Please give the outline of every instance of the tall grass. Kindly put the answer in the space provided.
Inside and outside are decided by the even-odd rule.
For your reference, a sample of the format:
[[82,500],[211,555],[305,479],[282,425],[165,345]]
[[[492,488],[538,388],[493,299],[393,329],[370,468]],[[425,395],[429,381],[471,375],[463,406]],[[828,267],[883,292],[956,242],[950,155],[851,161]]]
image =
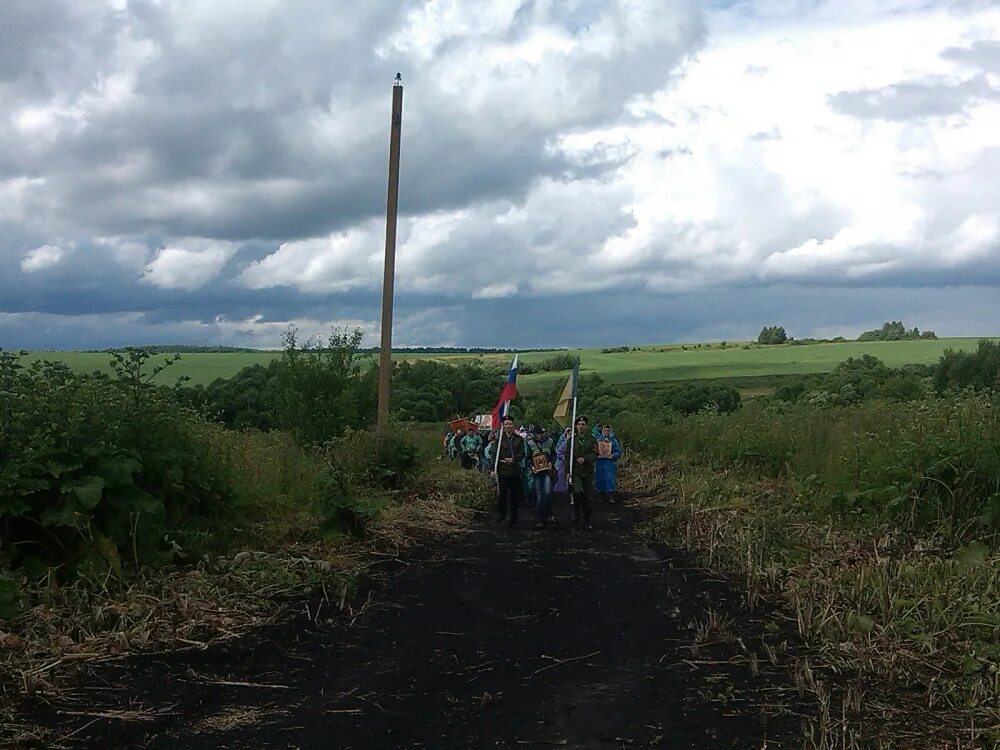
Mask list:
[[748,605],[753,609],[767,591],[781,595],[809,649],[807,658],[789,665],[798,684],[812,693],[822,709],[808,734],[805,748],[945,748],[1000,747],[1000,572],[1000,409],[999,397],[965,394],[905,403],[876,401],[836,408],[754,401],[733,415],[701,414],[663,424],[630,422],[618,425],[619,435],[631,450],[625,481],[662,510],[647,527],[650,534],[684,545],[711,566],[737,573],[745,579]]
[[916,532],[932,531],[954,545],[986,538],[996,545],[1000,525],[1000,396],[969,394],[913,402],[866,402],[857,406],[830,408],[769,402],[751,402],[735,415],[702,414],[668,424],[625,424],[619,429],[623,437],[646,454],[714,468],[738,468],[763,476],[788,482],[800,493],[803,502],[819,510],[875,519],[891,518],[901,528]]

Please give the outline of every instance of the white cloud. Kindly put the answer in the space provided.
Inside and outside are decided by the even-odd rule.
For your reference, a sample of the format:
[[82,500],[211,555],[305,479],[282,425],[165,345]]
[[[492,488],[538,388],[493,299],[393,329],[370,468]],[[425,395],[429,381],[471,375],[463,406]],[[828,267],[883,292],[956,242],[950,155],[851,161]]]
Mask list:
[[517,284],[501,283],[480,288],[473,291],[472,296],[473,299],[500,299],[513,296],[518,292]]
[[375,221],[364,226],[335,234],[328,237],[282,244],[277,251],[249,265],[242,273],[242,281],[248,288],[259,289],[280,286],[296,286],[304,291],[315,292],[347,291],[359,287],[372,286],[379,277],[384,243],[380,245]]
[[[1000,35],[1000,9],[989,9],[961,15],[901,0],[893,8],[862,1],[797,5],[793,16],[787,3],[757,3],[757,15],[735,25],[725,13],[716,17],[715,35],[673,85],[629,105],[632,118],[591,130],[567,130],[551,143],[552,151],[584,170],[601,163],[622,164],[601,179],[538,179],[520,204],[502,200],[401,220],[397,288],[490,300],[521,294],[573,293],[637,285],[667,293],[699,286],[792,279],[878,282],[900,272],[928,273],[969,263],[1000,262],[1000,207],[991,196],[1000,190],[1000,102],[990,94],[1000,83],[967,66],[968,55],[954,53],[986,34]],[[243,275],[253,287],[289,283],[312,291],[377,287],[381,278],[381,222],[373,222],[329,238],[288,244]],[[450,29],[466,33],[465,13],[475,8],[434,2],[415,15],[413,43],[428,52],[451,40]],[[583,43],[544,18],[543,31],[527,48],[499,45],[511,66],[534,65],[538,55],[573,56]],[[854,116],[833,106],[846,92],[892,116],[870,119],[868,109]],[[510,22],[508,7],[494,4],[473,37]],[[510,112],[541,110],[542,104],[521,97]],[[546,78],[518,90],[544,95],[552,81]],[[489,75],[491,55],[469,76]]]
[[[396,288],[410,299],[475,311],[510,298],[642,289],[666,296],[711,286],[990,284],[1000,273],[1000,6],[976,0],[743,0],[730,4],[651,0],[586,1],[442,0],[345,6],[304,23],[301,2],[169,0],[137,9],[123,0],[93,0],[0,59],[11,104],[0,126],[0,224],[15,240],[0,248],[0,271],[19,268],[27,274],[58,265],[68,290],[75,272],[84,286],[112,267],[111,280],[190,292],[218,279],[239,294],[239,313],[201,292],[237,328],[260,291],[313,314],[314,294],[329,295],[368,314],[382,279],[385,123],[383,88],[399,65],[407,87]],[[456,330],[411,315],[436,340],[451,340]],[[312,73],[331,51],[344,58],[334,77]],[[278,321],[250,320],[260,331],[298,315],[269,311]],[[48,237],[67,238],[74,262],[59,247],[38,245]],[[238,263],[236,243],[247,243],[257,261]],[[28,310],[38,294],[8,295]],[[122,294],[122,310],[135,307],[135,289]]]
[[53,267],[59,264],[65,256],[65,252],[61,247],[50,245],[43,245],[28,252],[22,260],[20,264],[21,270],[27,273],[33,273],[45,270]]
[[187,247],[170,246],[162,248],[151,262],[146,265],[142,277],[143,281],[164,289],[193,290],[204,285],[218,274],[236,251],[236,247],[233,243],[221,242],[216,243],[202,240],[187,240]]

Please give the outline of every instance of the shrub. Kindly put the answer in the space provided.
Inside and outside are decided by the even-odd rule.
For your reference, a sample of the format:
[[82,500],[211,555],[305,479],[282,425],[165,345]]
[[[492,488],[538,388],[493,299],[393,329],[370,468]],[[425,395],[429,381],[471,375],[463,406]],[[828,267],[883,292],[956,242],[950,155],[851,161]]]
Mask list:
[[366,365],[358,350],[362,339],[362,331],[332,330],[324,346],[315,339],[299,345],[296,329],[289,329],[286,333],[276,389],[276,413],[279,425],[293,434],[297,440],[306,445],[321,445],[342,434],[346,429],[372,423],[375,418],[377,369]]
[[171,558],[173,548],[163,532],[169,523],[190,512],[211,513],[229,493],[225,467],[215,460],[213,444],[220,428],[205,423],[195,412],[178,404],[169,390],[152,386],[149,381],[162,367],[147,371],[148,353],[132,350],[114,356],[119,378],[75,375],[62,364],[37,362],[26,368],[10,355],[0,355],[0,556],[0,562],[41,576],[54,566],[63,577],[76,573],[104,577],[120,573],[124,560],[138,566]]
[[975,352],[959,352],[949,349],[942,355],[934,372],[934,386],[937,391],[942,392],[949,388],[972,388],[978,390],[992,389],[1000,387],[1000,342],[992,341],[980,341]]

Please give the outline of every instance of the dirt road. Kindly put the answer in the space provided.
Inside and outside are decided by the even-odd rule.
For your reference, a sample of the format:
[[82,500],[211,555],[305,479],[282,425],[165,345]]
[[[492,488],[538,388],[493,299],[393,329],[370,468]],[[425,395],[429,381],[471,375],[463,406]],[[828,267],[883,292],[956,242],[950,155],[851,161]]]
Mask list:
[[370,603],[358,617],[302,617],[205,650],[141,657],[95,668],[79,688],[54,703],[33,706],[36,721],[60,729],[62,747],[236,748],[678,748],[755,750],[802,747],[799,716],[809,710],[796,705],[784,662],[787,649],[779,616],[746,616],[739,586],[694,568],[684,556],[665,548],[645,546],[634,533],[636,511],[627,505],[598,510],[594,532],[577,532],[565,523],[556,531],[509,530],[482,517],[471,533],[397,565],[393,574],[372,583]]

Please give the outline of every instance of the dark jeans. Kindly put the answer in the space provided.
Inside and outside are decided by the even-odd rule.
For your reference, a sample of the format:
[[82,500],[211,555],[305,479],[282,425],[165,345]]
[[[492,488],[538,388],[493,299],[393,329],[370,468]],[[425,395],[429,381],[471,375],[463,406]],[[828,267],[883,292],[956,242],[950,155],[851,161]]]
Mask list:
[[551,503],[552,481],[551,474],[542,472],[544,473],[534,474],[534,491],[537,508],[537,512],[538,520],[543,523],[547,521],[551,518]]
[[505,518],[509,509],[510,517],[509,521],[510,525],[517,525],[518,511],[523,495],[520,474],[509,475],[497,474],[498,494],[497,511],[501,519]]
[[461,464],[464,469],[472,469],[478,466],[479,456],[463,453],[461,455]]
[[582,513],[584,522],[589,524],[591,519],[593,500],[595,492],[594,487],[593,475],[573,475],[573,481],[574,521],[579,521]]

